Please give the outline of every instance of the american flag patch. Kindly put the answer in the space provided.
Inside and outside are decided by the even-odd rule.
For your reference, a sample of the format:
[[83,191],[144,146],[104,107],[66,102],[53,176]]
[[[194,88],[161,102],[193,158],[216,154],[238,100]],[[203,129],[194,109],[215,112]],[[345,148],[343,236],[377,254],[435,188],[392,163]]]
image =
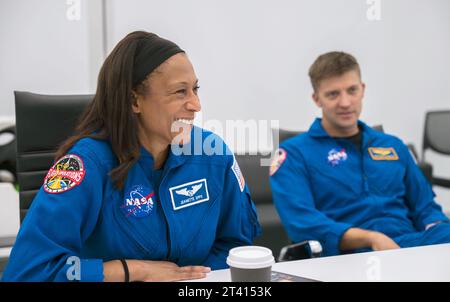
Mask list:
[[235,158],[233,156],[233,164],[231,168],[236,177],[237,180],[239,185],[240,191],[243,192],[245,185],[245,180],[240,169],[238,164]]

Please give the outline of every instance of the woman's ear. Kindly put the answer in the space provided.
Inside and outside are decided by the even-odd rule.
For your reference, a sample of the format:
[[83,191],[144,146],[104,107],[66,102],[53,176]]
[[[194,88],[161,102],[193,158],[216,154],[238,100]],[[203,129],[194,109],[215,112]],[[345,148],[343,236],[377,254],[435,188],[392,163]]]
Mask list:
[[141,113],[141,97],[133,91],[132,92],[132,109],[134,113]]

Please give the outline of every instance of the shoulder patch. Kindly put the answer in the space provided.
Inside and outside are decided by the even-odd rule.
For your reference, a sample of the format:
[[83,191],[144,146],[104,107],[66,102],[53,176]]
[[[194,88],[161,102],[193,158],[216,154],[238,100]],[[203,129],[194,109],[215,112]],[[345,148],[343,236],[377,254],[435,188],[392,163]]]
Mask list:
[[234,174],[235,175],[239,185],[240,191],[243,192],[245,185],[245,180],[238,164],[233,154],[233,164],[231,168]]
[[270,176],[273,176],[283,164],[287,157],[287,153],[284,149],[280,148],[275,151],[275,153],[273,159],[271,163],[270,170]]
[[44,180],[44,190],[49,193],[55,194],[64,192],[69,190],[73,188],[81,183],[86,173],[83,161],[79,156],[72,154],[67,154],[57,161],[53,166],[48,172]]

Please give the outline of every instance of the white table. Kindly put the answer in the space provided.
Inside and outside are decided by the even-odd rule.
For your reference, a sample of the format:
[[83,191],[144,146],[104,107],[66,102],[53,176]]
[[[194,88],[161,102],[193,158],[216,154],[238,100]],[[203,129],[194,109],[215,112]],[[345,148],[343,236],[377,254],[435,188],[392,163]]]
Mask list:
[[[273,266],[273,270],[289,274],[295,275],[320,281],[334,282],[351,281],[361,282],[374,281],[446,281],[450,281],[450,244],[443,244],[438,245],[365,253],[319,258],[287,262],[277,263]],[[208,274],[206,278],[195,281],[210,282],[230,282],[230,274],[228,269],[214,271]]]

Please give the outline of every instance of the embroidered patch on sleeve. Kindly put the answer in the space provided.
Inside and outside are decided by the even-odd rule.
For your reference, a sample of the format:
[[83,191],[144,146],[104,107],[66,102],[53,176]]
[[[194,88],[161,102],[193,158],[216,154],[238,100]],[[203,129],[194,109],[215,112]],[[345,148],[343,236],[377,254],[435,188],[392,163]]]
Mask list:
[[245,180],[238,164],[234,156],[233,157],[233,164],[231,168],[234,174],[235,175],[239,185],[240,191],[243,192],[245,185]]
[[394,148],[390,147],[391,148],[387,148],[370,147],[368,150],[370,155],[373,160],[397,160],[399,159],[397,154]]
[[81,183],[86,173],[83,161],[79,156],[72,154],[68,154],[58,160],[48,172],[44,180],[44,190],[49,193],[55,194],[64,192],[69,190],[73,188]]
[[270,176],[273,176],[278,170],[284,162],[285,161],[287,156],[287,152],[284,149],[280,148],[277,151],[276,149],[270,168]]

